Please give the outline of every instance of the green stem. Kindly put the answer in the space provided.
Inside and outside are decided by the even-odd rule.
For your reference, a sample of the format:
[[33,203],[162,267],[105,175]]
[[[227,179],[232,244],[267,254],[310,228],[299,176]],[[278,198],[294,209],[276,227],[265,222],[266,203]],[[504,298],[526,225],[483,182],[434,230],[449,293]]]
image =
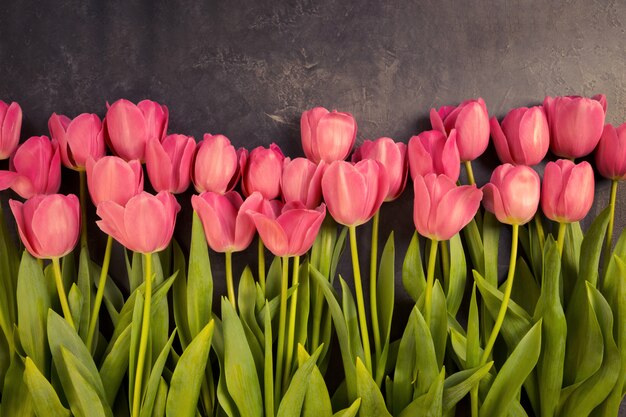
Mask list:
[[432,238],[430,245],[430,249],[428,265],[427,270],[427,280],[426,284],[424,304],[425,320],[427,325],[430,325],[431,313],[432,296],[432,292],[434,284],[434,274],[436,259],[438,245],[438,241]]
[[86,172],[82,169],[79,173],[80,187],[79,198],[81,210],[81,247],[87,247],[88,243],[87,236],[87,191]]
[[382,352],[382,350],[378,318],[377,297],[377,273],[378,269],[377,265],[378,249],[378,242],[379,220],[380,211],[378,210],[373,217],[372,228],[370,267],[370,311],[372,323],[372,327],[375,349],[375,354],[376,364],[379,360]]
[[477,383],[471,390],[470,394],[471,402],[471,417],[477,417],[479,416],[478,409],[478,389],[479,387]]
[[475,182],[471,161],[464,161],[464,165],[467,173],[468,181],[470,185],[474,185],[476,183]]
[[265,254],[265,248],[263,242],[259,235],[258,242],[258,265],[259,283],[264,293],[265,293],[266,283],[266,277]]
[[447,241],[441,241],[440,244],[441,255],[442,271],[444,279],[449,279],[450,271],[450,255],[448,243]]
[[317,292],[314,304],[312,327],[311,347],[311,351],[315,351],[319,346],[319,341],[321,326],[321,319],[323,311],[323,305],[322,301],[324,296],[321,288],[318,284],[316,292]]
[[349,226],[350,241],[352,262],[355,287],[359,320],[365,358],[365,365],[369,372],[372,372],[371,350],[370,346],[368,329],[366,320],[365,309],[361,277],[358,254],[356,235],[356,226]]
[[486,346],[481,357],[480,366],[486,363],[490,355],[503,322],[507,311],[513,285],[516,266],[517,251],[518,245],[518,239],[519,225],[513,223],[512,228],[511,248],[509,268],[507,277],[505,290],[499,312],[493,327]]
[[141,328],[139,349],[138,353],[133,396],[133,408],[132,417],[139,417],[140,411],[142,392],[142,383],[145,359],[146,359],[146,353],[149,336],[150,325],[152,286],[152,253],[144,253],[145,265],[145,296]]
[[539,242],[541,253],[543,254],[544,247],[545,241],[545,234],[541,217],[541,216],[538,211],[534,217],[534,219],[537,231]]
[[67,299],[64,288],[61,271],[59,259],[57,256],[56,258],[52,258],[54,276],[57,290],[63,313],[65,318],[72,328],[75,329],[75,326],[69,305]]
[[105,251],[104,258],[95,299],[92,314],[91,314],[86,343],[87,350],[91,352],[92,344],[100,309],[104,294],[106,281],[110,263],[113,240],[112,236],[108,236]]
[[287,346],[283,380],[283,386],[287,388],[289,380],[291,368],[291,364],[293,357],[295,341],[295,329],[297,308],[299,276],[300,257],[295,255],[293,263],[292,286],[295,289],[291,297],[290,312],[288,328]]
[[559,223],[557,242],[557,247],[559,251],[559,254],[562,255],[564,246],[565,236],[567,228],[567,223]]
[[282,394],[282,388],[281,384],[282,380],[284,350],[285,344],[285,329],[287,309],[289,262],[289,257],[285,256],[282,259],[282,274],[280,299],[279,322],[277,348],[276,370],[275,379],[275,403],[279,405]]
[[603,273],[607,273],[606,272],[609,262],[611,258],[612,244],[614,224],[616,204],[617,189],[618,185],[618,180],[612,180],[611,187],[609,206],[609,219],[608,228],[606,236],[605,248],[604,263]]
[[228,251],[225,254],[225,270],[227,290],[229,300],[236,311],[236,298],[234,288],[232,269],[232,252]]

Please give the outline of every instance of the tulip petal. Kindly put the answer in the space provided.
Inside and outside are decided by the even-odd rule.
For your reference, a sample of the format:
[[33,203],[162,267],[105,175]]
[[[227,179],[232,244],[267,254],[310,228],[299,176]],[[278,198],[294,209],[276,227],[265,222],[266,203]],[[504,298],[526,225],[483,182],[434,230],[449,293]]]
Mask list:
[[78,198],[74,195],[65,196],[59,195],[50,195],[43,199],[36,209],[32,216],[31,233],[30,239],[35,238],[41,246],[41,251],[48,257],[62,257],[69,253],[75,246],[78,239],[80,228],[80,214]]
[[66,134],[67,145],[72,157],[74,166],[84,167],[89,156],[98,159],[105,154],[104,142],[98,138],[102,128],[102,124],[99,118],[94,114],[82,113],[69,123]]
[[506,138],[502,129],[495,116],[491,118],[490,123],[491,136],[496,150],[497,155],[502,163],[515,163],[512,158],[509,150],[509,146]]
[[150,253],[164,249],[167,244],[163,244],[168,231],[165,227],[168,225],[168,217],[161,202],[148,194],[143,192],[129,200],[125,207],[124,214],[124,220],[125,230],[133,232],[127,233],[128,241],[127,247],[135,252]]
[[580,221],[587,215],[593,203],[594,187],[594,177],[593,170],[588,162],[584,161],[573,167],[569,176],[563,183],[564,189],[562,193],[562,200],[565,213],[569,222]]
[[338,160],[344,160],[348,155],[353,146],[356,133],[356,125],[352,116],[346,113],[336,112],[333,111],[327,114],[320,119],[317,125],[316,132],[316,140],[312,145],[314,155],[319,155],[321,160],[329,163]]
[[24,208],[24,203],[11,199],[9,202],[10,207],[16,221],[18,232],[23,243],[30,254],[34,256],[39,257],[39,250],[41,246],[39,242],[36,237],[31,238],[29,230],[27,227],[23,212]]
[[18,145],[22,122],[22,112],[21,108],[17,103],[13,102],[8,107],[4,116],[3,120],[0,120],[0,128],[1,126],[0,136],[2,139],[2,151],[0,151],[0,159],[5,159],[13,153]]
[[434,130],[440,131],[441,133],[446,134],[446,130],[445,130],[442,118],[438,112],[433,108],[431,108],[430,113],[430,120],[433,131]]
[[272,219],[262,214],[251,211],[246,211],[252,219],[261,238],[266,247],[276,256],[284,256],[288,255],[289,249],[289,243],[285,232],[280,225],[277,220]]
[[148,176],[153,187],[156,191],[171,190],[174,184],[172,176],[174,170],[172,161],[157,137],[153,137],[146,142],[145,159]]
[[102,219],[96,222],[99,227],[103,232],[117,240],[121,244],[126,246],[127,236],[124,221],[124,207],[112,201],[104,201],[97,205],[97,215]]
[[458,115],[455,125],[458,134],[457,143],[460,155],[462,161],[467,161],[474,160],[484,152],[488,146],[490,129],[488,115],[483,105],[478,102],[471,102],[464,106]]
[[559,216],[558,213],[558,201],[562,192],[563,182],[562,172],[560,166],[553,162],[549,162],[546,166],[544,170],[543,182],[541,192],[541,196],[540,201],[543,212],[549,219],[557,221]]
[[347,162],[339,161],[334,161],[327,169],[322,179],[322,190],[325,202],[332,216],[338,223],[349,226],[352,225],[358,225],[359,221],[363,220],[361,216],[366,205],[367,187],[366,179],[363,176],[356,168]]
[[[450,191],[443,196],[440,202],[439,209],[435,216],[435,230],[437,234],[438,240],[448,240],[451,238],[470,222],[475,215],[479,207],[482,197],[482,192],[474,186],[460,186]],[[450,209],[442,210],[444,207]]]
[[[430,238],[431,236],[428,226],[428,221],[431,209],[431,201],[429,192],[424,177],[419,175],[414,178],[414,203],[413,216],[415,227],[420,234],[425,237]],[[435,174],[428,174],[431,176],[435,176]]]
[[143,159],[145,150],[145,145],[148,134],[148,128],[142,111],[132,103],[127,100],[122,99],[115,102],[108,110],[106,116],[106,125],[111,147],[115,154],[126,160],[139,159]]
[[237,209],[224,197],[211,192],[207,192],[199,196],[192,196],[192,204],[193,208],[198,214],[202,222],[208,244],[214,251],[222,253],[230,250],[233,245],[233,240],[235,232],[235,219],[237,215]]

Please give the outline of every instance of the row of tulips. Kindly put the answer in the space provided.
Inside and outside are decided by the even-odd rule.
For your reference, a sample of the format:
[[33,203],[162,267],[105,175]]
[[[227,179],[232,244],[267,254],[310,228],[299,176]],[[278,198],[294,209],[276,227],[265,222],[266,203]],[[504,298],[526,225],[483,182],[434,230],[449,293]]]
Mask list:
[[[27,202],[9,201],[25,251],[21,257],[4,223],[0,229],[0,300],[2,415],[85,415],[260,416],[323,415],[360,416],[454,415],[457,404],[467,404],[473,416],[529,415],[556,416],[616,415],[626,388],[626,312],[622,282],[626,273],[626,236],[612,246],[617,183],[626,176],[626,127],[605,126],[605,97],[547,97],[542,106],[511,110],[501,122],[490,117],[482,98],[430,111],[432,129],[412,137],[407,144],[384,138],[364,142],[353,152],[357,127],[352,115],[318,107],[303,113],[301,120],[302,145],[306,158],[287,159],[276,144],[251,150],[236,149],[225,136],[207,134],[197,145],[193,137],[167,133],[168,109],[147,99],[137,104],[122,99],[109,106],[104,120],[91,113],[71,118],[53,113],[49,121],[50,136],[32,137],[20,145],[21,107],[0,102],[0,156],[10,157],[9,170],[0,172],[0,189],[11,189]],[[380,206],[403,194],[409,173],[413,184],[415,234],[403,261],[402,282],[415,304],[400,340],[391,341],[395,291],[395,249],[393,233],[378,253]],[[573,161],[594,152],[597,170],[612,181],[610,204],[584,235],[578,222],[588,214],[594,199],[594,173],[590,163]],[[180,206],[174,194],[185,192],[192,183],[198,193],[190,198],[194,214],[188,255],[172,238]],[[87,225],[88,195],[96,209],[98,226],[108,237],[101,266],[91,260]],[[502,163],[481,189],[475,184],[471,163],[487,150],[490,136]],[[213,278],[207,246],[224,255],[226,294],[219,313],[212,311]],[[114,239],[126,248],[127,295],[108,277]],[[235,286],[232,254],[248,249],[258,231],[258,271],[245,267]],[[362,279],[356,228],[372,221],[368,283]],[[332,396],[324,377],[333,353],[329,348],[337,338],[344,379]],[[498,249],[502,225],[511,225],[511,254],[505,281],[499,285]],[[80,196],[60,196],[61,165],[79,172]],[[350,244],[353,290],[342,277],[334,278],[347,236]],[[560,159],[546,164],[542,179],[532,166],[543,161],[549,149]],[[143,162],[156,195],[145,192]],[[468,185],[459,185],[462,166],[466,170]],[[267,267],[266,248],[275,256]],[[474,284],[470,295],[464,292],[468,281]],[[77,261],[73,252],[81,238]]]

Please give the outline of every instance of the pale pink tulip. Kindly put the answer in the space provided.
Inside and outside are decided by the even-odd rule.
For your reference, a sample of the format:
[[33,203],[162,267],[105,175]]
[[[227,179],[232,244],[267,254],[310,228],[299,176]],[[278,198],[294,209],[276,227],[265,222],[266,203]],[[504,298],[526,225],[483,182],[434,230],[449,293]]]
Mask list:
[[514,166],[510,164],[505,164],[497,167],[492,174],[490,182],[483,187],[483,202],[486,209],[495,215],[501,223],[522,225],[531,220],[537,211],[540,198],[540,179],[537,173],[531,168],[524,165]]
[[0,99],[0,161],[9,158],[17,148],[19,140],[22,122],[22,110],[18,103],[13,102],[9,105]]
[[236,185],[241,175],[241,165],[244,164],[247,156],[247,151],[243,150],[237,152],[227,137],[222,135],[217,135],[205,134],[203,141],[198,143],[192,169],[192,180],[196,190],[200,193],[207,191],[223,194],[233,189]]
[[102,124],[98,116],[94,114],[83,113],[72,120],[66,116],[53,113],[48,122],[48,126],[52,139],[58,141],[62,164],[68,168],[76,170],[84,170],[89,157],[97,160],[105,155],[105,143],[103,133]]
[[165,139],[161,142],[156,138],[149,139],[146,146],[146,167],[150,181],[153,187],[157,192],[166,191],[176,194],[186,191],[190,183],[190,179],[191,165],[196,145],[194,138],[188,136],[176,134],[165,136]]
[[554,162],[549,162],[545,168],[541,193],[541,207],[546,217],[554,221],[565,223],[580,221],[586,216],[592,206],[594,194],[594,174],[591,165],[586,161],[576,164],[569,160],[561,159]]
[[265,199],[270,200],[277,198],[280,194],[280,183],[282,175],[282,171],[283,161],[285,157],[280,149],[276,144],[272,143],[269,148],[259,147],[252,150],[249,155],[242,156],[246,162],[243,174],[242,183],[242,190],[244,195],[248,196],[256,191],[260,192]]
[[382,164],[386,171],[389,187],[385,201],[392,201],[399,197],[406,187],[408,172],[407,145],[401,142],[396,142],[392,139],[387,137],[383,137],[374,141],[366,140],[354,153],[351,160],[356,163],[361,160],[368,159],[376,160]]
[[410,167],[411,175],[413,179],[418,175],[425,176],[431,173],[440,174],[445,174],[456,182],[460,174],[460,158],[458,148],[456,144],[456,130],[452,129],[449,136],[437,130],[426,131],[414,136],[409,140],[408,147],[408,158]]
[[356,137],[357,127],[354,117],[350,114],[334,110],[330,112],[326,109],[322,107],[317,107],[302,113],[301,119],[301,135],[303,150],[308,159],[317,164],[321,161],[328,163],[338,160],[345,160],[352,148]]
[[96,207],[103,201],[113,201],[119,205],[124,206],[133,197],[143,191],[144,182],[141,164],[138,160],[132,160],[127,162],[121,158],[114,156],[106,156],[95,162],[92,158],[88,159],[86,169],[88,189],[93,202]]
[[501,162],[517,165],[535,165],[542,161],[547,153],[550,141],[549,127],[545,113],[541,105],[530,108],[523,107],[511,110],[505,117],[500,125],[495,117],[490,120],[491,133],[497,154]]
[[308,159],[304,158],[296,158],[292,160],[285,157],[281,179],[281,187],[283,199],[286,203],[299,201],[309,209],[313,209],[319,205],[322,197],[321,192],[321,180],[327,165],[322,161],[317,165]]
[[626,123],[625,123],[616,128],[609,124],[605,125],[602,136],[596,149],[595,158],[596,166],[601,175],[612,180],[621,180],[626,179]]

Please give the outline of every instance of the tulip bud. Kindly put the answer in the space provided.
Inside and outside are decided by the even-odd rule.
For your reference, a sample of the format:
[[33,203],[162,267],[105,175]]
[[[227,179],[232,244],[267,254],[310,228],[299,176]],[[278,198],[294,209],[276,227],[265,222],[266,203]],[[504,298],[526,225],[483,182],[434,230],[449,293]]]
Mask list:
[[426,178],[418,175],[414,180],[414,221],[417,231],[424,237],[438,241],[449,240],[471,221],[478,209],[482,198],[482,192],[473,185],[457,186],[453,180],[444,175],[427,174]]
[[18,103],[13,102],[9,105],[0,100],[0,161],[9,158],[17,148],[19,140],[22,122],[22,111]]
[[175,134],[167,136],[162,143],[156,138],[148,140],[146,148],[146,166],[149,178],[153,187],[157,192],[166,191],[176,194],[184,192],[189,186],[190,182],[190,177],[191,165],[196,145],[194,138],[183,135]]
[[58,142],[59,146],[62,163],[68,168],[76,170],[84,170],[88,157],[98,160],[105,155],[105,146],[101,121],[97,115],[93,114],[83,113],[72,120],[66,116],[53,113],[48,122],[48,126],[52,139]]
[[414,136],[409,140],[408,147],[408,156],[412,180],[418,175],[425,176],[431,173],[439,174],[444,174],[454,181],[458,180],[460,172],[460,158],[458,148],[456,144],[456,131],[454,128],[448,137],[443,133],[437,130],[426,131]]
[[352,161],[356,163],[361,160],[370,159],[380,162],[386,171],[387,178],[389,182],[389,189],[385,201],[392,201],[399,197],[404,190],[406,185],[408,170],[408,162],[406,157],[407,149],[407,145],[400,142],[394,142],[391,138],[383,137],[374,141],[366,140],[353,154]]
[[281,187],[283,198],[286,203],[295,202],[300,202],[307,208],[312,209],[318,206],[321,201],[321,181],[326,165],[323,161],[316,165],[316,164],[305,158],[296,158],[292,160],[289,158],[285,158],[283,166],[281,181]]
[[549,127],[543,107],[537,106],[530,108],[523,107],[511,110],[505,117],[500,125],[494,116],[491,120],[491,133],[498,157],[502,162],[517,165],[535,165],[542,161],[547,153],[550,141]]
[[352,148],[356,137],[357,127],[354,117],[350,114],[334,110],[330,112],[326,109],[322,107],[317,107],[302,113],[301,119],[301,135],[303,150],[308,159],[317,164],[321,161],[328,163],[338,160],[345,160]]
[[514,166],[510,164],[505,164],[497,167],[492,174],[490,182],[482,188],[484,206],[489,212],[494,213],[501,223],[522,225],[531,220],[534,216],[538,208],[540,196],[540,179],[537,173],[531,168],[524,165]]
[[80,230],[80,210],[78,198],[74,195],[50,194],[52,195],[37,195],[22,203],[11,199],[9,203],[17,224],[19,235],[29,253],[37,258],[49,259],[63,257],[73,250],[77,243]]
[[120,99],[110,106],[106,114],[105,124],[106,128],[105,133],[110,147],[115,154],[126,160],[137,159],[143,161],[145,154],[145,147],[148,140],[155,137],[160,141],[164,138],[167,128],[169,115],[167,107],[150,100],[144,100],[135,105],[126,99]]
[[138,160],[132,160],[127,162],[121,158],[114,156],[106,156],[96,161],[89,157],[86,165],[87,183],[90,195],[96,208],[102,201],[113,201],[119,205],[124,206],[133,197],[143,191],[144,180],[141,164]]
[[38,194],[53,194],[59,191],[61,180],[61,169],[58,145],[55,140],[51,142],[47,136],[36,136],[30,138],[19,147],[10,159],[10,171],[0,171],[0,190],[10,188],[23,198],[28,199]]
[[602,135],[597,148],[595,156],[596,166],[601,175],[609,179],[616,180],[621,180],[626,179],[626,123],[616,128],[609,124],[605,125]]
[[602,134],[605,118],[606,100],[602,94],[591,99],[577,96],[555,97],[546,97],[543,104],[549,124],[551,137],[550,150],[556,155],[563,158],[578,158],[589,154],[594,150]]
[[284,156],[280,149],[277,145],[272,143],[269,148],[258,147],[251,151],[249,155],[246,159],[242,182],[242,190],[244,195],[248,196],[256,191],[260,192],[265,199],[270,200],[277,198],[280,194],[280,185]]
[[550,162],[546,165],[541,193],[541,206],[544,213],[549,219],[563,223],[567,223],[579,221],[585,217],[592,206],[594,194],[594,175],[591,165],[586,161],[576,164],[569,160],[562,159],[555,162]]
[[192,169],[192,180],[196,190],[200,193],[207,191],[223,194],[233,189],[238,181],[242,170],[239,166],[246,161],[243,155],[240,157],[228,138],[222,135],[217,135],[205,134],[203,141],[198,143]]

